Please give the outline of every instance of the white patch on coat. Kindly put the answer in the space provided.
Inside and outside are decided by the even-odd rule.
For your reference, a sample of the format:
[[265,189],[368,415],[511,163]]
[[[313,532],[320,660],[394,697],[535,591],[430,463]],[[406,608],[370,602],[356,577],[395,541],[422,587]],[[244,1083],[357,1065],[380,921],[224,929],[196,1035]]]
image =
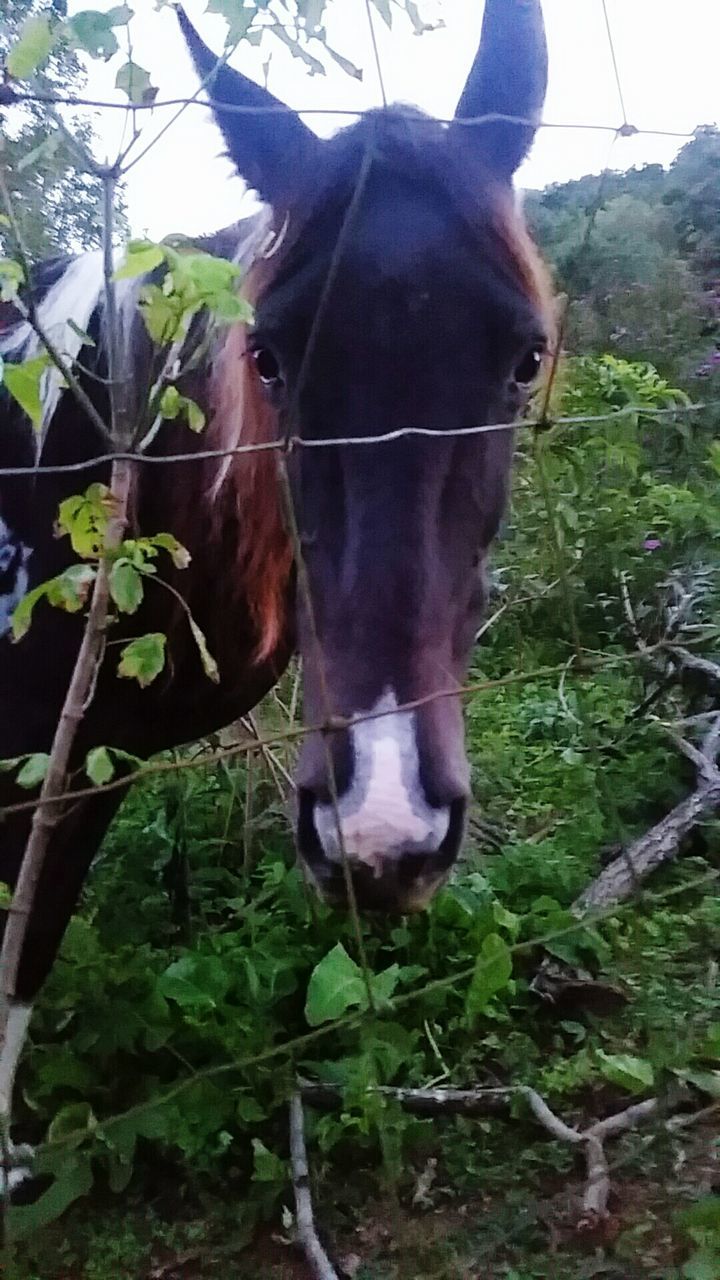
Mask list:
[[[33,550],[17,538],[0,516],[0,638],[10,630],[13,611],[28,590],[29,580],[27,564]],[[5,583],[4,579],[10,573],[9,583]]]
[[[0,1049],[0,1117],[9,1126],[12,1116],[12,1098],[16,1071],[25,1041],[32,1013],[32,1005],[11,1003],[8,1013],[5,1041]],[[33,1148],[26,1144],[18,1146],[10,1142],[7,1154],[10,1167],[8,1174],[8,1184],[11,1191],[32,1175],[31,1164],[34,1153]],[[0,1168],[0,1195],[4,1192],[5,1172]]]
[[[397,711],[398,701],[393,690],[387,690],[368,714],[379,717],[363,721],[352,728],[353,772],[351,785],[338,802],[342,844],[350,861],[365,863],[380,874],[382,862],[409,853],[423,854],[437,851],[448,831],[450,816],[449,807],[435,808],[428,803],[422,785],[416,735],[416,716],[414,712]],[[317,805],[314,814],[316,828],[326,856],[333,861],[342,861],[342,852],[335,809],[332,805]]]
[[[84,344],[82,334],[86,332],[93,314],[102,303],[104,292],[104,275],[103,254],[100,249],[83,253],[72,260],[38,306],[39,325],[70,368],[76,361]],[[44,349],[41,339],[28,322],[23,321],[0,337],[0,353],[16,361],[25,361],[38,357]],[[38,456],[63,391],[63,381],[59,370],[52,363],[43,373],[40,386],[42,416],[38,433]],[[122,342],[128,342],[140,282],[132,279],[119,281],[115,287]],[[116,251],[114,257],[116,265],[123,259],[124,251]]]

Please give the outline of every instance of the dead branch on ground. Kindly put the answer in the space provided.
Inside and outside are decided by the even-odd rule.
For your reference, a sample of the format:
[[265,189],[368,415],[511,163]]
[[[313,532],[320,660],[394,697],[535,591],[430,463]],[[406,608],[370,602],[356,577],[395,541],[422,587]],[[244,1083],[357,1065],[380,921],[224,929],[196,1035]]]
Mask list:
[[309,1181],[309,1174],[304,1133],[303,1103],[301,1093],[297,1092],[292,1095],[290,1102],[290,1143],[292,1178],[296,1208],[296,1227],[298,1239],[317,1280],[338,1280],[337,1274],[319,1240],[315,1225]]

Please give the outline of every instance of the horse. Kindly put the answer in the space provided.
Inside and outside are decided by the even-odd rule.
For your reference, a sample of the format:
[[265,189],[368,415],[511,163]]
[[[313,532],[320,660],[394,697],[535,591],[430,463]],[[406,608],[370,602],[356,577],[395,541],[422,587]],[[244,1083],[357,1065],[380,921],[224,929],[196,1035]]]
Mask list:
[[[383,106],[323,141],[270,93],[214,57],[180,9],[179,19],[196,71],[212,88],[211,109],[237,171],[260,196],[262,211],[203,241],[204,248],[241,265],[254,320],[231,325],[200,343],[179,386],[207,415],[206,433],[195,437],[179,417],[163,419],[147,453],[152,460],[197,453],[197,459],[137,464],[131,506],[131,533],[172,532],[191,555],[189,567],[164,575],[174,592],[148,589],[137,615],[113,622],[113,639],[158,631],[168,636],[166,670],[146,688],[118,678],[109,644],[75,742],[72,765],[79,771],[89,749],[102,744],[141,758],[212,734],[250,711],[277,682],[295,652],[302,657],[305,735],[297,764],[296,843],[300,861],[326,899],[345,903],[348,875],[360,910],[420,910],[449,875],[462,845],[470,784],[459,695],[486,596],[486,562],[506,505],[515,423],[541,369],[550,339],[547,281],[513,192],[513,176],[532,145],[547,89],[547,53],[541,0],[486,0],[480,44],[452,121],[438,122],[416,110]],[[26,414],[4,395],[0,436],[0,760],[48,750],[78,652],[84,619],[40,603],[25,638],[12,642],[11,614],[29,590],[66,569],[76,557],[54,526],[60,503],[81,487],[110,479],[110,446],[75,395],[49,372],[43,379],[42,454]],[[118,786],[68,802],[53,831],[30,912],[0,1063],[0,1109],[8,1118],[14,1077],[33,1003],[54,959],[95,854],[125,792]],[[108,370],[102,254],[96,252],[40,263],[29,285],[40,325],[53,334],[98,413],[108,420]],[[0,880],[15,886],[29,830],[26,796],[10,771],[0,771],[0,851]],[[138,309],[140,280],[118,283],[117,309],[124,357],[140,383],[154,355]],[[0,350],[11,363],[39,353],[40,339],[10,303],[0,315]],[[272,449],[238,452],[239,446],[295,440],[284,454],[296,528],[293,539]],[[206,635],[220,678],[209,682],[178,595]],[[79,478],[70,467],[98,458]]]

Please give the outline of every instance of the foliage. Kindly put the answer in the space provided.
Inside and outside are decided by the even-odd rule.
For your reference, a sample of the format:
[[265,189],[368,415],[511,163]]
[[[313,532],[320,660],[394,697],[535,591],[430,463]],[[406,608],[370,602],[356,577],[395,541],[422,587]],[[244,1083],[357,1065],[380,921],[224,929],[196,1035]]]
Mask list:
[[573,351],[597,355],[609,351],[632,360],[651,360],[667,376],[687,381],[699,373],[705,377],[715,368],[709,361],[719,337],[718,311],[720,183],[718,179],[719,133],[714,127],[699,128],[692,140],[683,147],[668,171],[655,164],[625,172],[586,177],[528,195],[527,207],[531,225],[554,266],[560,288],[571,297],[568,335]]
[[[101,243],[101,184],[93,175],[77,171],[77,156],[70,141],[50,118],[44,104],[25,103],[3,112],[0,122],[0,142],[2,162],[27,251],[34,262],[58,252],[96,247]],[[76,51],[66,46],[53,46],[49,22],[62,16],[66,6],[59,0],[50,7],[41,0],[8,0],[4,5],[0,29],[0,63],[7,55],[10,74],[22,77],[34,71],[36,61],[43,63],[36,82],[42,92],[57,94],[79,94],[85,86],[85,72]],[[94,132],[90,121],[76,113],[72,118],[72,129],[83,146],[92,148]],[[12,251],[14,247],[4,227],[0,225],[0,245]],[[119,226],[126,226],[121,197],[117,209]],[[21,33],[25,32],[25,59],[18,51]]]

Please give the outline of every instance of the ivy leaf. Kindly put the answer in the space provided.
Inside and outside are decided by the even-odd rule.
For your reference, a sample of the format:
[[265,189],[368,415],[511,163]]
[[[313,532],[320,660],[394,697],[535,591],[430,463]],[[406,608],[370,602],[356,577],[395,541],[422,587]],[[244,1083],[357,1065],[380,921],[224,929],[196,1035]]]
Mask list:
[[9,51],[6,61],[7,71],[12,78],[27,79],[47,58],[55,42],[55,37],[48,17],[45,13],[29,17],[23,24],[18,40]]
[[118,281],[123,279],[134,278],[151,272],[165,260],[165,255],[161,246],[151,241],[139,240],[131,240],[127,245],[125,261],[114,273],[114,279]]
[[465,1007],[468,1021],[472,1022],[486,1007],[493,995],[498,991],[507,986],[512,974],[512,959],[508,946],[498,934],[493,933],[488,935],[483,941],[480,953],[476,959],[475,968],[466,997]]
[[87,775],[94,784],[99,786],[110,781],[114,777],[115,767],[107,747],[100,746],[92,749],[86,754],[85,771]]
[[50,758],[48,753],[32,753],[27,759],[17,775],[16,780],[18,785],[24,788],[31,789],[41,784],[46,776]]
[[143,104],[153,101],[158,91],[152,85],[149,73],[141,66],[129,59],[118,71],[115,82],[115,87],[120,91],[125,93],[131,102]]
[[3,377],[4,383],[10,393],[30,419],[35,430],[41,430],[43,410],[41,396],[41,384],[42,376],[49,363],[49,356],[45,353],[20,363],[5,363]]
[[309,1025],[314,1027],[339,1017],[353,1006],[367,1007],[367,993],[361,969],[349,955],[342,944],[338,943],[314,968],[309,981],[304,1015]]
[[119,676],[136,680],[142,687],[146,687],[154,681],[165,665],[165,654],[166,636],[162,633],[149,633],[130,642],[122,651],[118,671]]
[[607,1079],[632,1093],[642,1093],[654,1085],[654,1070],[652,1064],[647,1060],[628,1054],[608,1054],[598,1049],[596,1054],[602,1074]]
[[204,672],[213,683],[219,683],[220,679],[219,670],[216,662],[208,648],[206,638],[203,632],[191,615],[189,615],[189,620],[191,631],[199,652]]
[[85,10],[76,14],[68,20],[68,27],[76,45],[95,57],[101,57],[107,61],[116,53],[119,47],[117,39],[112,29],[113,23],[109,20],[111,15],[94,10]]
[[109,578],[109,588],[111,596],[121,612],[131,614],[136,612],[143,600],[144,588],[141,575],[131,562],[124,557],[119,559],[113,564]]

